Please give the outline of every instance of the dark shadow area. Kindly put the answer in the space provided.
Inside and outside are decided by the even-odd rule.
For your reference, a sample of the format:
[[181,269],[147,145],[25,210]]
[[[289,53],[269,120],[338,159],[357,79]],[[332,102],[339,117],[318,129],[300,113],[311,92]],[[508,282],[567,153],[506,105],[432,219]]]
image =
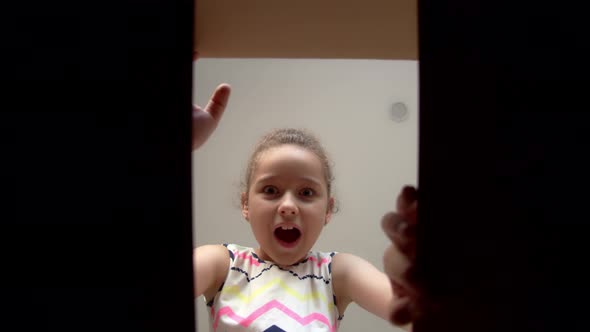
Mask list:
[[9,21],[4,21],[2,85],[6,94],[2,101],[2,179],[3,203],[0,234],[2,248],[2,331],[194,331],[194,317],[192,285],[191,180],[190,157],[193,1],[107,2],[34,2],[3,10]]
[[418,264],[431,298],[440,302],[443,309],[438,315],[428,315],[416,325],[415,331],[542,331],[575,330],[584,323],[584,305],[588,292],[587,279],[583,277],[584,263],[588,250],[586,214],[587,165],[588,119],[582,89],[586,84],[581,70],[587,61],[581,54],[582,25],[569,6],[563,3],[553,6],[537,3],[530,5],[475,4],[464,2],[420,1],[420,153],[419,157],[420,209],[419,251]]

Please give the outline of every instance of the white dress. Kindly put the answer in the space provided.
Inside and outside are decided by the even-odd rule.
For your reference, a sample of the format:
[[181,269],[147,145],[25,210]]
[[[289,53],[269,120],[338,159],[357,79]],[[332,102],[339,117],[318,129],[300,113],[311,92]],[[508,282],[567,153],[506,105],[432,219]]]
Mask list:
[[231,244],[224,244],[228,249],[230,265],[226,280],[212,300],[207,303],[210,317],[210,331],[222,332],[245,331],[267,332],[324,331],[336,332],[342,318],[336,306],[336,299],[333,292],[331,276],[331,262],[335,253],[311,252],[299,263],[286,267],[281,267],[269,261],[264,261],[257,256],[252,248]]

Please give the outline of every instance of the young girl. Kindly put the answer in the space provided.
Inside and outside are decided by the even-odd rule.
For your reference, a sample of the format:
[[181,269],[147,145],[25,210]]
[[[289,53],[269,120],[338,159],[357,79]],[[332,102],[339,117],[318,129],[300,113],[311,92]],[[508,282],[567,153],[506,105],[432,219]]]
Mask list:
[[245,189],[241,197],[242,215],[250,225],[259,246],[252,248],[234,244],[200,246],[194,252],[196,296],[204,296],[210,311],[210,326],[212,331],[336,331],[347,307],[351,302],[388,321],[398,299],[394,294],[390,278],[365,260],[351,254],[334,252],[319,252],[311,250],[324,227],[330,222],[334,208],[332,193],[332,171],[324,149],[312,135],[302,130],[280,129],[267,134],[256,146],[248,164],[245,181]]

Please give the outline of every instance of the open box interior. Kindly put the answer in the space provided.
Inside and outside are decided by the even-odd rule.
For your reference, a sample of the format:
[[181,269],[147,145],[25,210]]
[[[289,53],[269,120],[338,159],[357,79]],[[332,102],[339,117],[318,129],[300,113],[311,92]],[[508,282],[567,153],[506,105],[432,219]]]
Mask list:
[[349,0],[330,0],[318,1],[314,0],[286,1],[263,0],[243,1],[221,0],[197,0],[195,5],[196,17],[194,45],[201,57],[228,58],[328,58],[414,60],[418,59],[417,16],[417,0],[367,0],[363,1]]

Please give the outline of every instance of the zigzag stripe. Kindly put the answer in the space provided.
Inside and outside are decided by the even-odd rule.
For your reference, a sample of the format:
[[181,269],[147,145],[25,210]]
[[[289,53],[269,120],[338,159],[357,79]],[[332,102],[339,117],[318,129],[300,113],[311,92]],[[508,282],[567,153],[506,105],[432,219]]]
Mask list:
[[273,286],[278,284],[286,293],[297,299],[302,302],[315,299],[319,299],[326,304],[331,312],[334,308],[334,303],[328,300],[325,295],[317,291],[304,294],[290,287],[283,281],[279,278],[275,278],[275,279],[262,286],[248,296],[241,293],[239,286],[226,286],[222,291],[222,293],[230,294],[236,297],[241,300],[245,304],[247,304],[266,291]]
[[279,269],[283,271],[289,272],[292,276],[296,277],[300,280],[304,280],[309,278],[313,278],[319,280],[321,280],[328,284],[330,283],[331,279],[326,279],[322,276],[318,276],[314,274],[310,274],[302,276],[291,270],[285,269],[280,267],[280,266],[273,264],[272,263],[269,267],[265,268],[257,275],[253,277],[250,277],[248,273],[245,271],[237,267],[231,267],[231,270],[233,270],[241,273],[245,275],[248,282],[250,282],[255,279],[259,277],[265,272],[276,266]]
[[[264,263],[264,261],[260,259],[248,250],[241,252],[235,250],[230,252],[236,257],[242,258],[247,261],[252,265],[258,266],[262,263]],[[323,258],[320,260],[313,256],[310,256],[305,259],[299,263],[292,265],[295,266],[309,262],[307,261],[316,262],[317,266],[319,267],[323,264],[329,263],[331,259],[327,258]]]
[[330,259],[326,258],[322,258],[321,261],[318,261],[316,257],[312,256],[308,257],[308,258],[310,261],[317,262],[317,266],[319,267],[323,264],[330,262]]
[[249,261],[250,265],[260,266],[260,260],[255,258],[251,255],[248,255],[248,251],[241,252],[241,253],[238,251],[234,251],[233,253],[235,256],[246,260]]
[[307,325],[312,322],[317,320],[329,327],[330,331],[335,332],[335,325],[332,325],[327,317],[320,313],[313,313],[306,316],[302,317],[287,307],[276,300],[272,300],[259,308],[246,317],[242,317],[238,315],[228,306],[221,308],[217,314],[213,326],[214,332],[219,324],[220,317],[226,315],[242,326],[247,327],[253,323],[258,318],[269,311],[276,308],[299,323],[303,326]]

